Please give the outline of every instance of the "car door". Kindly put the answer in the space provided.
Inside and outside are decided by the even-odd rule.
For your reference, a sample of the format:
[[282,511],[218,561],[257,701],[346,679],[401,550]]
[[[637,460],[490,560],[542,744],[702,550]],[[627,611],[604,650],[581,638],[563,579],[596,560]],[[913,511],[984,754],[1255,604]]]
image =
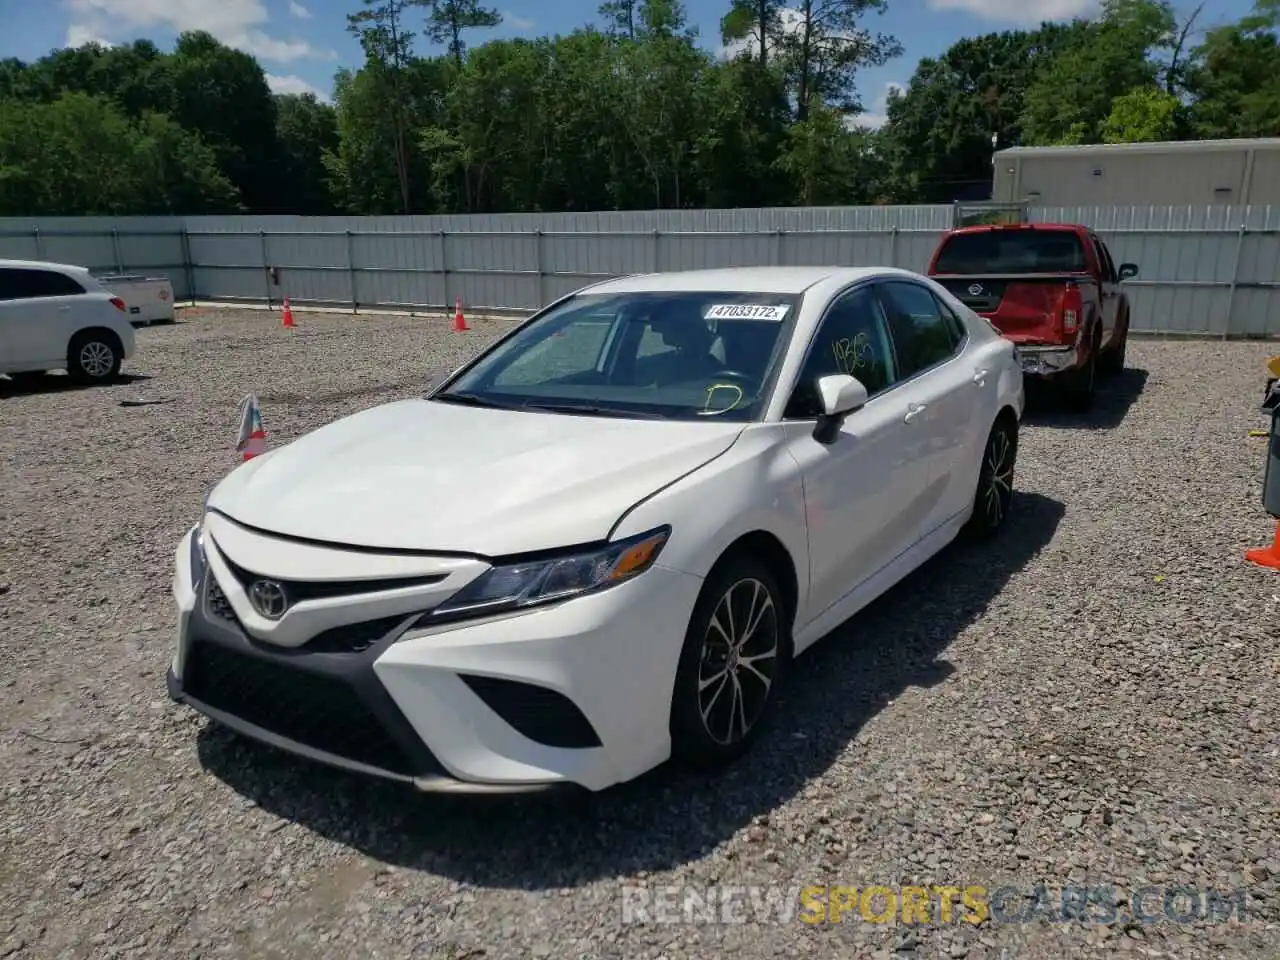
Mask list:
[[[788,447],[799,464],[803,481],[810,554],[809,608],[816,616],[838,602],[915,543],[917,505],[927,483],[924,447],[919,444],[920,433],[908,422],[906,396],[896,388],[897,377],[886,318],[870,284],[863,284],[841,294],[829,307],[812,340],[783,414],[792,427]],[[815,384],[819,377],[839,373],[856,376],[868,390],[868,404],[846,417],[834,441],[825,444],[814,438],[814,429],[821,407]]]
[[915,432],[915,442],[922,447],[927,466],[927,480],[917,502],[918,538],[924,538],[964,509],[973,496],[973,488],[967,477],[968,451],[976,430],[977,392],[985,386],[994,389],[995,378],[984,370],[964,361],[965,328],[928,286],[907,279],[882,282],[877,287],[888,320],[910,428]]
[[7,341],[15,362],[27,365],[43,365],[53,368],[65,362],[68,342],[78,323],[75,308],[85,291],[74,279],[56,271],[30,267],[5,269],[4,283]]
[[1093,244],[1100,268],[1100,296],[1102,312],[1102,341],[1105,345],[1110,341],[1118,321],[1118,311],[1120,299],[1120,289],[1117,271],[1109,251],[1104,242],[1097,236],[1091,233],[1090,238]]

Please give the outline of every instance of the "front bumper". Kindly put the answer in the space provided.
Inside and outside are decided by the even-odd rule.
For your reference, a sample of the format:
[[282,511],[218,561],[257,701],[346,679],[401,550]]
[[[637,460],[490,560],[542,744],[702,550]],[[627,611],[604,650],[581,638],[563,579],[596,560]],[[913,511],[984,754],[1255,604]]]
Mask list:
[[701,580],[658,566],[612,589],[515,615],[415,630],[412,615],[370,620],[364,609],[368,597],[346,597],[345,623],[291,648],[254,639],[241,623],[211,568],[206,567],[203,582],[193,583],[189,532],[178,549],[173,589],[179,613],[176,651],[167,681],[169,695],[228,728],[272,746],[339,768],[403,783],[423,792],[508,793],[575,787],[598,790],[633,778],[668,758],[670,695],[683,638]]

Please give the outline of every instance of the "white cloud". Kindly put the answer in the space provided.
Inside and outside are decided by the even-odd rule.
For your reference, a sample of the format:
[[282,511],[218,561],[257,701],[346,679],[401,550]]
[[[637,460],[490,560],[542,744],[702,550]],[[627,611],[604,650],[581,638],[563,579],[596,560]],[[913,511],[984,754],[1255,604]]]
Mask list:
[[928,7],[937,10],[951,10],[968,12],[985,21],[1022,26],[1034,26],[1045,20],[1064,20],[1095,13],[1099,6],[1098,0],[928,0]]
[[887,121],[887,106],[890,96],[893,92],[904,93],[906,88],[902,84],[890,81],[885,84],[879,96],[873,101],[869,110],[863,113],[849,117],[846,124],[851,129],[861,128],[878,129]]
[[72,22],[68,27],[65,44],[66,47],[75,48],[91,43],[96,43],[107,48],[114,45],[102,38],[94,31],[86,25]]
[[301,19],[311,19],[312,15],[308,9],[296,0],[290,0],[288,7],[289,12],[293,17]]
[[330,97],[321,90],[297,75],[276,75],[268,73],[266,79],[271,91],[278,94],[293,94],[300,95],[309,93],[315,95],[322,102],[331,102]]
[[102,36],[124,37],[148,30],[166,30],[171,31],[204,30],[226,44],[270,61],[289,62],[301,59],[336,59],[336,53],[316,49],[302,39],[281,39],[264,31],[269,18],[262,0],[68,0],[74,29]]
[[534,20],[518,16],[508,11],[503,11],[503,24],[510,26],[517,30],[524,31],[533,29],[536,25]]

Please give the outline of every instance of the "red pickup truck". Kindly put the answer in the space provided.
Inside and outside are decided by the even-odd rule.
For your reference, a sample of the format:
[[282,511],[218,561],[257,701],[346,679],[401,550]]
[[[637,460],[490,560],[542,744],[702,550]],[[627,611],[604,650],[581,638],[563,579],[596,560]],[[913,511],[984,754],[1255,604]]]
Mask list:
[[972,310],[988,319],[1002,335],[1016,343],[1025,375],[1046,379],[1064,389],[1067,400],[1078,410],[1087,410],[1094,402],[1096,375],[1122,371],[1129,328],[1129,304],[1121,284],[1138,273],[1138,267],[1132,263],[1115,264],[1104,242],[1088,227],[1070,224],[1036,223],[963,227],[951,231],[938,243],[927,272]]

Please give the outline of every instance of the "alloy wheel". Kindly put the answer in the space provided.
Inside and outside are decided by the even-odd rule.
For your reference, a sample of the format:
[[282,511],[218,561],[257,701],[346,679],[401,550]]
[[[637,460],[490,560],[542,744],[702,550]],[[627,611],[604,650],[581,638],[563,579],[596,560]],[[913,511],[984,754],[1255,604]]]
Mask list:
[[99,341],[90,341],[81,348],[79,355],[79,362],[85,373],[94,378],[101,378],[107,376],[111,371],[114,364],[114,354],[109,346]]
[[983,493],[986,516],[989,526],[993,528],[999,525],[1007,510],[1013,487],[1015,463],[1014,447],[1008,432],[1002,429],[994,432],[989,441],[985,457],[985,472],[988,479],[986,488]]
[[768,587],[757,578],[743,578],[727,589],[714,609],[704,637],[699,665],[697,693],[699,710],[706,733],[720,745],[728,746],[746,738],[765,710],[777,672],[780,642],[778,609]]

